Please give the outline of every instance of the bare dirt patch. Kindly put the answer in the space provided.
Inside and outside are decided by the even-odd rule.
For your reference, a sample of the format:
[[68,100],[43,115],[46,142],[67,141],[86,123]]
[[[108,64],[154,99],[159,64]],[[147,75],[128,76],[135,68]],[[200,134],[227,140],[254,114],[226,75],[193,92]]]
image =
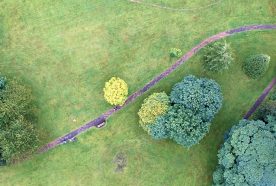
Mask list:
[[118,172],[123,172],[125,167],[127,166],[127,157],[125,153],[121,152],[120,152],[116,154],[113,160],[113,163],[115,163],[117,167],[116,166],[115,172],[120,173]]

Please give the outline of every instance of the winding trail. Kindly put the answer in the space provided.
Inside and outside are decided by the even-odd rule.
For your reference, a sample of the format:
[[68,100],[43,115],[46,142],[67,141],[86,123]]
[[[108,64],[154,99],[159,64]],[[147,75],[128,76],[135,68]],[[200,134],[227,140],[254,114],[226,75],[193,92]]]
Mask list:
[[[243,32],[258,30],[269,30],[276,29],[276,25],[250,25],[248,26],[244,26],[234,29],[222,32],[212,36],[204,40],[189,51],[183,56],[174,64],[166,70],[147,83],[144,87],[130,95],[122,106],[116,106],[110,109],[101,115],[97,118],[91,121],[77,129],[63,136],[58,138],[39,149],[38,152],[41,153],[45,152],[59,145],[67,142],[74,139],[79,134],[84,132],[94,126],[102,126],[106,119],[115,113],[128,105],[135,100],[135,99],[143,94],[161,80],[166,77],[174,71],[181,65],[184,63],[199,51],[200,49],[213,42],[232,35]],[[275,77],[273,81],[270,85],[264,92],[254,105],[246,115],[245,118],[248,118],[256,109],[264,99],[265,97],[275,84]]]
[[267,86],[259,97],[254,104],[246,114],[244,117],[244,119],[248,119],[257,109],[259,107],[266,97],[276,84],[276,77],[273,78],[273,79],[268,86]]

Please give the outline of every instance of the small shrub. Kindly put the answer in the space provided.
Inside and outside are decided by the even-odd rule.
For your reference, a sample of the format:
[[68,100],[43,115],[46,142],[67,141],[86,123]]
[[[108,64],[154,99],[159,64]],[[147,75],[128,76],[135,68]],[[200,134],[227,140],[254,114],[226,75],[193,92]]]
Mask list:
[[176,48],[171,48],[170,51],[170,57],[177,57],[178,58],[182,56],[182,51],[180,49]]
[[164,92],[160,92],[162,93],[154,93],[144,100],[144,101],[138,113],[140,120],[140,124],[143,128],[144,130],[148,131],[148,127],[147,126],[154,123],[157,117],[163,115],[167,111],[169,104],[169,99],[166,93]]
[[225,70],[228,69],[233,60],[231,50],[230,45],[225,42],[216,42],[206,47],[205,52],[203,59],[203,68],[208,71],[215,72],[220,72]]
[[246,75],[251,78],[253,79],[257,79],[263,76],[268,69],[270,60],[270,56],[263,54],[256,54],[258,55],[253,55],[248,58],[243,65],[243,69]]
[[112,77],[109,81],[105,83],[105,86],[103,90],[104,92],[104,97],[106,101],[112,105],[123,105],[124,103],[127,98],[128,92],[128,87],[125,81],[117,77]]

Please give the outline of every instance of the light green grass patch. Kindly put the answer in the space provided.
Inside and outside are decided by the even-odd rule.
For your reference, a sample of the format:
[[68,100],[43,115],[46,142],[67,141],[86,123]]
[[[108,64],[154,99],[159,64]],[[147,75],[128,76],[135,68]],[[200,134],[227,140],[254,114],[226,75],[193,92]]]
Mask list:
[[[104,100],[102,90],[105,82],[113,76],[117,76],[127,81],[131,94],[175,62],[168,57],[169,48],[176,47],[186,52],[203,39],[221,31],[247,24],[268,23],[275,23],[274,1],[269,0],[255,1],[224,0],[216,6],[201,11],[189,12],[168,11],[131,3],[129,1],[65,0],[53,2],[49,0],[25,1],[5,0],[0,3],[0,8],[8,38],[0,53],[1,61],[1,72],[21,78],[32,86],[37,99],[37,103],[39,110],[37,127],[44,132],[42,143],[45,143],[78,127],[111,107]],[[223,133],[243,116],[275,74],[276,62],[275,47],[276,31],[261,31],[240,34],[226,39],[235,51],[235,61],[226,73],[213,75],[204,72],[200,62],[201,52],[168,77],[163,80],[135,102],[109,119],[107,126],[101,129],[93,129],[78,137],[78,142],[64,145],[41,155],[36,155],[31,159],[16,165],[0,168],[0,185],[110,185],[173,185],[202,186],[211,184],[212,174],[217,162],[216,153],[223,139]],[[215,119],[209,133],[200,144],[190,149],[186,149],[170,141],[154,141],[139,127],[137,113],[144,98],[154,92],[166,91],[168,94],[173,85],[189,74],[215,79],[222,87],[225,100],[223,107]],[[250,80],[242,73],[241,66],[244,59],[253,53],[265,53],[271,56],[271,66],[266,76],[259,80]],[[114,173],[116,166],[112,161],[115,155],[121,151],[126,153],[128,160],[127,167],[123,173]],[[189,1],[193,7],[201,7],[203,1]],[[178,7],[180,1],[169,0],[171,6]]]

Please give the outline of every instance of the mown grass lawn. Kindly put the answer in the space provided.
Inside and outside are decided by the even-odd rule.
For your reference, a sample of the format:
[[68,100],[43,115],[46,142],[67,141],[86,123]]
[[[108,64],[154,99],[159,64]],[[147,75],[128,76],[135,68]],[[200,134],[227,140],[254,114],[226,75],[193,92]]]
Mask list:
[[[185,52],[203,39],[218,32],[240,26],[252,24],[276,24],[276,2],[272,0],[223,0],[215,6],[204,10],[183,12],[163,10],[132,3],[126,0],[113,1],[109,0],[62,0],[58,1],[42,0],[28,1],[4,0],[0,2],[0,61],[1,73],[21,78],[32,86],[37,99],[38,115],[38,127],[42,132],[42,144],[76,128],[98,115],[110,107],[104,100],[102,90],[105,81],[114,75],[126,80],[132,93],[176,61],[168,57],[168,52],[171,47],[181,48]],[[217,163],[216,152],[222,141],[224,132],[241,118],[276,73],[276,31],[261,31],[240,34],[227,39],[235,53],[235,61],[227,73],[214,75],[203,72],[200,62],[200,53],[167,78],[163,80],[138,100],[109,119],[106,128],[94,129],[78,137],[78,142],[61,146],[42,155],[36,155],[27,161],[6,167],[0,168],[0,185],[140,185],[173,185],[202,186],[211,184],[213,171]],[[186,149],[169,141],[154,141],[139,127],[137,112],[143,99],[152,92],[161,91],[169,92],[171,87],[185,76],[190,74],[216,79],[222,87],[224,96],[223,108],[215,119],[209,133],[200,144],[190,149]],[[261,80],[249,80],[241,70],[241,64],[248,55],[257,53],[267,53],[272,59],[269,71]],[[162,3],[174,7],[186,6],[200,7],[207,2],[203,0],[186,1],[176,0],[164,1],[148,0],[144,2]],[[115,173],[114,157],[119,151],[127,155],[127,166],[123,173]]]

